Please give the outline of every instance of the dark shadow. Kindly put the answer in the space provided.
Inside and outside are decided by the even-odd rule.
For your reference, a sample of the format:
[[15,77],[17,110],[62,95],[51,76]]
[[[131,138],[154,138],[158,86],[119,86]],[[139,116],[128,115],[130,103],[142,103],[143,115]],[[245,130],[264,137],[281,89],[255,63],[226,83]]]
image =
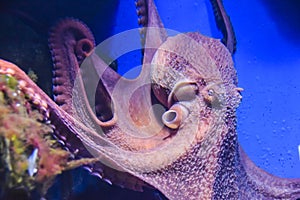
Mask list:
[[264,4],[270,15],[273,19],[273,22],[276,24],[279,31],[285,39],[291,43],[295,43],[293,44],[298,45],[300,44],[300,39],[299,35],[300,29],[300,1],[298,0],[262,0],[260,1]]
[[46,198],[50,200],[57,200],[61,199],[74,200],[80,200],[84,199],[95,200],[121,200],[125,199],[138,200],[142,199],[145,200],[167,200],[159,191],[152,189],[148,188],[144,188],[144,192],[138,192],[123,188],[115,185],[111,185],[101,180],[98,177],[90,175],[87,171],[81,168],[77,168],[77,169],[67,172],[57,177],[55,184],[51,187],[48,194]]
[[[48,44],[49,30],[61,19],[68,17],[77,18],[87,24],[95,35],[96,43],[101,42],[112,34],[115,19],[114,16],[117,9],[119,0],[103,0],[99,1],[95,0],[53,0],[49,1],[39,0],[2,0],[0,3],[0,21],[1,25],[0,30],[0,58],[7,60],[16,64],[26,72],[30,69],[38,75],[37,83],[48,95],[52,96],[52,83],[51,79],[52,73],[52,62]],[[97,27],[101,27],[101,31],[94,31],[100,29]]]
[[99,1],[95,0],[66,0],[62,1],[58,0],[47,1],[39,0],[2,0],[0,4],[0,9],[1,13],[7,13],[17,17],[25,23],[36,31],[44,34],[48,34],[49,28],[55,24],[58,20],[63,18],[70,17],[79,19],[86,23],[92,30],[94,33],[93,29],[96,25],[103,26],[103,34],[107,33],[111,31],[112,24],[114,24],[114,16],[118,6],[118,0],[103,0]]

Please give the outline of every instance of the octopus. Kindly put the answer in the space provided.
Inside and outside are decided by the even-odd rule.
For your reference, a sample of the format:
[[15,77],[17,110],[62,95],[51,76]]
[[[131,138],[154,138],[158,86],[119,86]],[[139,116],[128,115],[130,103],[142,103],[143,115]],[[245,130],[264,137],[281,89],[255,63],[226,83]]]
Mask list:
[[69,18],[61,21],[52,29],[49,41],[54,65],[53,74],[53,85],[54,101],[49,97],[21,70],[15,65],[4,60],[0,60],[0,73],[12,76],[18,81],[21,88],[36,102],[47,110],[48,118],[55,127],[55,135],[76,157],[97,158],[98,162],[85,166],[92,173],[109,182],[130,189],[140,191],[145,187],[156,188],[169,199],[284,199],[295,200],[300,199],[300,179],[290,179],[275,177],[256,166],[247,156],[238,142],[236,128],[236,110],[241,100],[242,89],[238,87],[237,76],[232,58],[236,42],[232,26],[223,6],[221,0],[211,0],[217,23],[224,36],[222,41],[208,37],[196,32],[182,33],[169,37],[160,18],[153,0],[138,0],[136,4],[141,28],[143,50],[142,71],[136,79],[126,79],[110,68],[108,63],[98,55],[93,35],[87,26],[81,21]]

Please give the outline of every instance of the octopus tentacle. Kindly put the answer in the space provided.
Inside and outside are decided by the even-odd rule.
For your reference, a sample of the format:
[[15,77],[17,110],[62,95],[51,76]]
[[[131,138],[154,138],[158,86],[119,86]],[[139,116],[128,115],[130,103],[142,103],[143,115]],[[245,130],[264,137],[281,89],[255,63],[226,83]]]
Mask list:
[[238,169],[239,191],[239,195],[240,199],[250,199],[248,198],[257,199],[294,199],[296,200],[300,198],[300,179],[292,179],[282,178],[276,177],[264,171],[255,165],[245,153],[241,147],[239,147],[239,156],[241,164]]
[[[103,124],[100,123],[91,110],[86,95],[84,85],[80,74],[74,82],[74,86],[72,95],[74,110],[77,111],[72,113],[73,119],[63,114],[55,116],[58,118],[64,116],[64,123],[72,123],[63,125],[72,128],[72,132],[75,132],[78,138],[84,142],[91,153],[101,157],[101,161],[111,167],[124,171],[129,171],[123,166],[119,166],[116,161],[120,163],[125,163],[130,162],[133,169],[137,168],[143,171],[154,166],[148,165],[160,153],[153,150],[165,143],[169,143],[164,139],[170,135],[170,131],[166,128],[162,128],[161,124],[156,122],[157,120],[152,112],[149,82],[142,86],[145,74],[143,72],[140,77],[133,81],[120,78],[116,84],[113,92],[103,84],[109,93],[114,103],[114,115],[118,116],[117,122],[109,128]],[[82,64],[94,67],[101,73],[106,70],[102,68],[106,66],[101,65],[101,60],[96,54],[92,53]],[[137,165],[144,159],[145,155],[140,153],[132,155],[129,150],[134,151],[149,151],[147,162],[144,163],[145,168]],[[155,164],[156,168],[165,162],[163,159]],[[126,88],[127,91],[134,91],[134,93],[120,93]],[[140,120],[147,118],[145,111],[150,112],[150,117],[146,120]],[[170,153],[176,155],[181,151],[171,151]],[[106,79],[100,75],[101,80]],[[74,27],[73,31],[78,32]],[[151,131],[157,130],[151,134]],[[131,158],[129,162],[127,158]],[[123,153],[118,152],[121,150]],[[146,134],[144,136],[140,134]],[[67,138],[67,144],[69,139]]]
[[138,23],[144,27],[144,28],[141,29],[142,43],[142,44],[144,48],[143,63],[148,65],[151,61],[154,54],[156,50],[167,38],[167,34],[165,30],[162,22],[159,15],[158,14],[157,9],[153,1],[154,0],[138,0],[136,1],[137,13],[139,17]]
[[[157,123],[154,115],[151,110],[150,81],[144,83],[144,80],[147,74],[143,73],[135,81],[131,81],[114,74],[114,72],[109,69],[98,55],[93,52],[92,51],[82,64],[80,68],[81,72],[74,75],[72,81],[73,86],[71,94],[72,96],[72,104],[70,104],[73,117],[90,127],[92,127],[102,136],[108,136],[117,140],[123,136],[124,134],[114,131],[106,130],[110,126],[114,126],[116,122],[117,117],[123,119],[125,118],[133,120],[133,126],[138,126],[142,129],[151,129],[146,125],[148,124],[153,128],[160,130],[161,125]],[[67,34],[69,38],[57,40],[49,40],[55,42],[55,45],[59,46],[65,51],[69,52],[69,55],[61,55],[65,56],[63,60],[70,69],[70,71],[77,71],[72,68],[73,64],[75,69],[79,67],[80,62],[73,61],[76,56],[76,41],[72,38],[76,38],[76,34],[81,33],[81,35],[88,35],[89,32],[86,26],[77,21],[68,19],[60,23],[63,24],[63,29],[68,30]],[[95,91],[95,89],[85,88],[84,77],[85,73],[91,74],[96,74],[96,77],[89,77],[88,80],[96,80],[97,83],[100,78],[101,86],[101,91],[97,97],[101,99],[106,98],[112,99],[113,107],[113,118],[103,122],[96,117],[90,105],[90,99],[86,92]],[[134,133],[127,142],[127,146],[133,146],[129,144],[131,140],[137,140],[137,142],[133,142],[134,145],[141,143],[140,141],[147,143],[145,138],[133,137]],[[123,94],[119,91],[124,91],[125,87],[127,91],[133,91],[134,93]],[[154,145],[156,140],[150,139],[148,143]],[[111,109],[108,105],[107,108],[100,110],[104,112]],[[164,138],[167,135],[163,132],[160,137]],[[146,123],[139,125],[139,122],[144,120]],[[88,40],[88,38],[81,37],[80,40]],[[64,36],[59,35],[54,35],[57,38]],[[122,123],[122,120],[118,120],[118,123]],[[106,103],[100,101],[102,105]],[[94,70],[92,73],[88,70]],[[129,147],[133,149],[137,147]],[[62,28],[58,27],[59,31]],[[98,85],[97,90],[100,90]],[[74,44],[72,46],[68,44]]]
[[[9,62],[0,59],[0,74],[8,74],[14,77],[19,83],[20,87],[28,96],[33,103],[40,105],[41,112],[46,118],[55,128],[55,134],[60,142],[64,144],[67,149],[77,157],[93,157],[86,145],[82,143],[78,134],[79,133],[88,137],[92,136],[93,130],[74,118],[59,106],[46,94],[17,66]],[[123,187],[139,191],[142,191],[144,186],[149,187],[149,185],[143,181],[131,175],[123,170],[115,170],[119,166],[112,167],[113,163],[110,160],[110,166],[98,162],[94,164],[90,164],[87,168],[96,175]],[[113,144],[101,138],[101,143],[98,137],[98,142],[107,147]]]
[[49,41],[49,45],[51,52],[54,65],[53,76],[53,91],[55,98],[56,103],[62,106],[64,110],[71,113],[71,100],[72,96],[71,92],[74,84],[74,80],[78,74],[79,66],[89,53],[93,50],[94,46],[94,37],[90,31],[82,32],[79,31],[75,32],[72,30],[77,30],[86,29],[83,24],[76,20],[70,19],[68,24],[64,21],[60,21],[51,31]]
[[222,0],[210,0],[211,3],[213,7],[215,18],[218,27],[221,31],[223,35],[222,41],[225,45],[231,54],[232,54],[235,52],[236,48],[236,39],[235,35],[229,16],[227,15],[225,10],[223,4]]
[[[137,100],[143,102],[150,94],[150,90],[145,97],[147,91],[142,87],[139,89],[135,89],[139,83],[139,79],[130,82],[122,78],[118,81],[123,84],[117,84],[115,90],[111,97],[116,108],[114,112],[116,112],[118,117],[117,123],[110,130],[103,127],[98,127],[93,114],[88,109],[89,105],[85,104],[86,101],[79,96],[83,94],[75,94],[79,98],[74,101],[75,106],[81,115],[80,120],[86,126],[72,125],[73,128],[78,128],[78,130],[74,130],[93,155],[102,157],[101,161],[120,170],[124,170],[144,179],[149,179],[141,174],[163,168],[175,161],[185,151],[184,149],[189,148],[194,137],[194,131],[190,130],[199,125],[195,122],[195,126],[189,126],[188,130],[186,125],[185,129],[179,128],[175,133],[167,128],[163,127],[159,124],[155,125],[157,121],[150,121],[150,128],[145,124],[146,120],[140,125],[138,121],[129,121],[135,118],[123,114],[128,113],[127,108],[133,117],[136,113],[132,112],[131,108],[135,108]],[[197,58],[200,56],[192,56],[196,54],[206,55],[205,51],[197,42],[186,36],[182,35],[179,37],[175,37],[174,40],[169,40],[168,44],[174,44],[181,43],[182,38],[187,38],[184,40],[190,40],[191,46],[193,50],[189,50],[184,59],[188,60],[190,56]],[[197,133],[200,140],[204,137],[205,131],[209,128],[204,126],[202,131]],[[172,51],[173,46],[160,46],[160,51]],[[193,112],[183,121],[198,121],[194,118],[195,113]],[[187,102],[180,102],[191,111],[191,105]],[[131,94],[125,93],[121,93],[125,89],[131,92],[134,88],[136,93]],[[141,134],[150,131],[150,135],[141,137],[135,133]],[[159,61],[153,64],[160,67],[165,65]],[[175,80],[179,79],[182,75],[174,73]],[[151,107],[137,107],[141,110],[152,109]],[[83,91],[82,84],[80,82],[79,89],[75,91]],[[218,72],[212,69],[217,79],[219,77]],[[166,152],[166,156],[161,156],[160,153],[162,151]],[[93,54],[86,60],[95,59]],[[203,69],[204,76],[208,76],[205,69]],[[130,107],[127,103],[132,103],[135,107]],[[203,50],[201,52],[194,51],[199,48]],[[181,54],[181,49],[175,53]],[[158,128],[151,128],[154,126],[158,126]],[[208,61],[202,60],[206,63]],[[195,99],[190,100],[195,101]]]
[[[49,44],[51,51],[54,64],[53,76],[53,92],[55,96],[55,101],[67,112],[74,115],[73,104],[73,91],[75,79],[81,79],[81,74],[85,73],[80,67],[86,57],[87,57],[93,53],[95,47],[95,43],[93,35],[87,26],[78,20],[70,19],[61,20],[52,30],[50,34]],[[104,83],[100,81],[98,87],[93,90],[84,90],[87,92],[93,92],[96,90],[97,94],[100,94],[93,106],[95,106],[96,112],[97,114],[101,113],[101,116],[98,116],[99,120],[98,123],[103,126],[107,126],[114,123],[114,118],[110,108],[111,106],[111,100],[104,86]],[[100,63],[100,68],[105,70],[104,77],[109,77],[109,84],[112,85],[118,80],[120,76],[110,68],[101,60],[98,63],[97,68]],[[98,82],[99,79],[97,75],[96,77],[89,77],[89,79],[81,80],[87,84],[97,85],[97,83],[89,82],[94,80]],[[88,103],[95,102],[95,98],[93,94],[88,94],[86,95]],[[86,73],[92,74],[90,71]]]

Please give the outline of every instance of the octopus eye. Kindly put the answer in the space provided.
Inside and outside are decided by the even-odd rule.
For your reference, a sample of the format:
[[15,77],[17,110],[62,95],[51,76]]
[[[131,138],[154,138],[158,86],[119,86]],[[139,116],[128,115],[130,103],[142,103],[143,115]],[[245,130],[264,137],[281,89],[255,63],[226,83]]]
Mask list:
[[166,126],[172,129],[178,129],[182,123],[183,120],[187,117],[189,113],[187,108],[181,104],[177,103],[178,104],[175,104],[167,111],[162,115],[162,120],[165,126]]
[[195,99],[197,94],[198,94],[198,88],[196,84],[196,83],[185,81],[181,81],[175,85],[169,96],[168,101],[169,105],[172,104],[172,101],[178,102],[183,101],[190,101]]
[[201,93],[205,102],[209,107],[216,108],[220,108],[221,104],[222,104],[222,100],[220,99],[222,95],[220,94],[222,93],[218,93],[216,89],[210,88],[215,86],[210,86],[205,88],[201,91]]

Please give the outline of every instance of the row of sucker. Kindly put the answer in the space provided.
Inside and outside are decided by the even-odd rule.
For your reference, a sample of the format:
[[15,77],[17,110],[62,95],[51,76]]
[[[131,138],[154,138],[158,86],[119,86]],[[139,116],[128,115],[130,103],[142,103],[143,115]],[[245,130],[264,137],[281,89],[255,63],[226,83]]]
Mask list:
[[[74,19],[64,19],[55,26],[50,33],[49,45],[51,50],[54,65],[53,76],[53,92],[55,95],[55,101],[60,107],[69,112],[70,101],[72,97],[72,91],[77,71],[84,60],[88,55],[83,52],[90,52],[93,50],[89,48],[89,44],[94,48],[95,44],[93,36],[89,28],[81,21]],[[131,189],[139,191],[143,191],[142,187],[148,185],[143,181],[127,173],[118,171],[108,167],[98,162],[94,164],[90,164],[84,167],[92,174],[111,184],[112,183]],[[63,126],[57,126],[56,133],[57,138],[67,149],[73,153],[76,158],[87,157],[91,156],[82,143],[69,129]],[[111,99],[104,86],[101,80],[100,80],[97,87],[95,98],[95,109],[97,117],[102,122],[110,120],[112,117],[112,109],[108,107],[111,105]],[[85,76],[85,72],[83,69],[81,77],[87,85],[90,78]],[[75,44],[66,43],[71,36],[75,37]],[[60,118],[54,118],[54,124],[60,124]],[[71,55],[75,54],[75,61],[70,59]],[[64,53],[68,56],[69,60],[65,61]],[[67,45],[62,47],[62,43]],[[69,38],[64,37],[66,34]],[[68,78],[67,81],[64,79]]]
[[[146,29],[148,22],[148,8],[147,1],[145,0],[138,0],[135,2],[136,8],[138,10],[136,10],[138,18],[138,25],[139,25],[142,27],[139,29],[140,35],[142,48],[143,47],[145,46],[146,36]],[[142,56],[143,54],[144,53],[142,49]]]
[[[49,45],[51,52],[54,65],[53,76],[53,90],[54,98],[57,104],[61,106],[65,111],[70,111],[71,102],[72,94],[72,90],[76,76],[78,72],[80,64],[83,62],[88,53],[92,51],[95,45],[94,37],[85,24],[82,23],[78,20],[70,18],[71,19],[64,19],[57,23],[57,25],[52,28],[50,32]],[[67,66],[71,63],[72,64],[77,64],[78,67],[74,69],[74,66]],[[88,31],[84,32],[75,31],[81,29],[85,29]],[[71,38],[73,43],[69,42],[70,40],[69,36],[74,38]],[[70,55],[75,53],[75,57],[71,57]]]

